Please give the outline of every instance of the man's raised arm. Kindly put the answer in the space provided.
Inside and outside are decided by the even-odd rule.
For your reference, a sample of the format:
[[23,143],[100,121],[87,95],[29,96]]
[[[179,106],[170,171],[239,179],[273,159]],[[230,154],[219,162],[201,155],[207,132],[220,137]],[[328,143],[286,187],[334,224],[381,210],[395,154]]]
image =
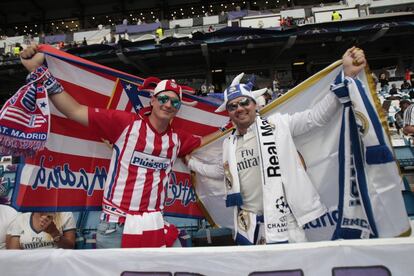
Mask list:
[[[77,122],[85,126],[88,126],[88,107],[84,105],[79,104],[74,98],[65,91],[58,93],[49,94],[50,99],[58,110],[68,118]],[[38,52],[37,45],[33,45],[26,48],[20,55],[22,63],[26,69],[30,72],[34,72],[37,68],[43,65],[45,57],[43,53]]]

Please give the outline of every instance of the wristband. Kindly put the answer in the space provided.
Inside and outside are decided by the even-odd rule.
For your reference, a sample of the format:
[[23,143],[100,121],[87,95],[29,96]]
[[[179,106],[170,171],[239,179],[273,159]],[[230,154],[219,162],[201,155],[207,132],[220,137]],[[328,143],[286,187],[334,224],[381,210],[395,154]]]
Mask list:
[[61,240],[62,235],[58,234],[60,235],[58,235],[54,237],[53,236],[53,241],[57,243],[58,242]]
[[40,66],[37,68],[27,76],[26,81],[27,83],[38,82],[42,84],[46,90],[49,96],[50,95],[57,94],[63,92],[63,87],[58,81],[50,72],[47,67],[43,66]]

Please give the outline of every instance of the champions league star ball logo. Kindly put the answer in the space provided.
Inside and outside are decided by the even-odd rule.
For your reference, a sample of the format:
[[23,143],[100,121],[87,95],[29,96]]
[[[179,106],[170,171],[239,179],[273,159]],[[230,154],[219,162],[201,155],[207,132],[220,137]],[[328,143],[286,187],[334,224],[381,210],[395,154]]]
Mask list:
[[284,196],[280,196],[280,197],[276,199],[275,204],[276,209],[280,212],[280,213],[285,214],[289,213],[290,210],[289,207],[284,198]]

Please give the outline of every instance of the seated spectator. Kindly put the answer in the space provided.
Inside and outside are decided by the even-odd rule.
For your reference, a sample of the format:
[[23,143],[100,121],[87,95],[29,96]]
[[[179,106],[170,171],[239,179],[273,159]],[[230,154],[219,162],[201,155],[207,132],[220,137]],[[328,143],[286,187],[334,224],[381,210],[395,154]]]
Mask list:
[[411,89],[411,86],[409,82],[407,81],[409,80],[404,80],[400,87],[401,91],[407,91]]
[[88,44],[86,38],[87,37],[84,37],[82,43],[83,46],[87,46]]
[[392,95],[397,95],[399,91],[398,92],[398,88],[397,88],[395,83],[393,83],[391,89],[389,90],[389,94]]
[[10,235],[7,235],[7,230],[10,225],[16,217],[17,215],[17,211],[11,207],[7,205],[0,205],[0,249],[6,249],[6,244],[8,244],[10,239]]
[[379,84],[380,82],[381,88],[381,93],[388,93],[388,89],[389,83],[387,75],[385,73],[381,73],[378,79]]
[[101,40],[101,44],[108,44],[109,43],[106,37],[107,36],[104,36],[102,42]]
[[75,245],[75,240],[76,224],[72,213],[68,212],[55,213],[37,212],[29,213],[20,213],[9,227],[8,234],[11,235],[9,244],[7,246],[8,249],[35,249],[58,248],[73,249]]
[[403,113],[403,120],[404,118],[403,125],[403,133],[406,135],[413,135],[414,133],[414,122],[413,109],[414,105],[412,105],[411,101],[407,99],[404,99],[400,101],[400,106],[401,110]]

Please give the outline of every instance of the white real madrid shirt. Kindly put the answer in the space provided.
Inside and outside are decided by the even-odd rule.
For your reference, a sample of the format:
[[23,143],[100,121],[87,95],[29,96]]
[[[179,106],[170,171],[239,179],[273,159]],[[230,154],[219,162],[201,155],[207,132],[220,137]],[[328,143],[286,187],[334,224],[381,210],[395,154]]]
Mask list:
[[236,158],[237,164],[237,170],[239,175],[240,185],[240,191],[243,201],[242,209],[253,212],[259,215],[263,215],[263,195],[261,183],[260,166],[260,160],[258,151],[256,138],[251,126],[243,136],[237,136]]
[[[20,245],[22,249],[38,249],[57,248],[57,245],[53,241],[49,234],[42,231],[38,232],[33,228],[32,221],[32,217],[33,213],[29,212],[30,213],[22,213],[18,215],[14,221],[10,226],[8,233],[13,237],[20,237]],[[61,212],[61,225],[58,229],[61,234],[67,231],[76,229],[76,224],[73,216],[71,212]]]

